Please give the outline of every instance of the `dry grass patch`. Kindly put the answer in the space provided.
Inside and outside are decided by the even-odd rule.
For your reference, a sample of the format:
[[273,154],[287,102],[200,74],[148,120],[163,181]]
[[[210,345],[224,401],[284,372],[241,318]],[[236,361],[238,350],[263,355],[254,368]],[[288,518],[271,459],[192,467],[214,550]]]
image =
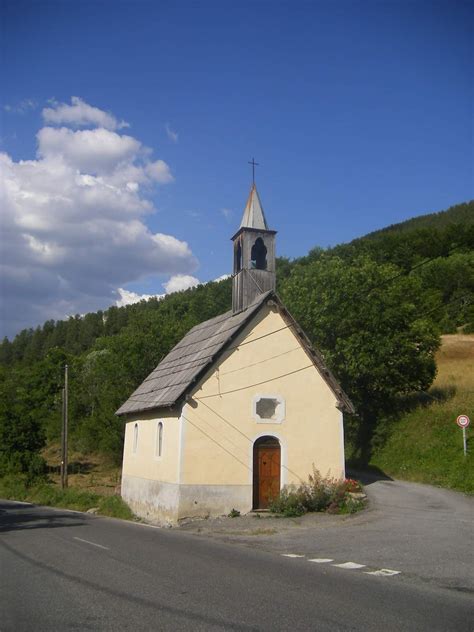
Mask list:
[[[69,454],[68,481],[70,487],[89,491],[104,496],[112,496],[120,493],[121,467],[116,465],[110,458],[98,453],[85,454],[79,451],[71,450]],[[48,478],[56,485],[60,485],[60,471],[61,451],[59,443],[54,443],[49,445],[43,450],[42,455],[46,461],[48,469]]]
[[[393,426],[391,434],[385,445],[374,454],[370,463],[380,468],[388,474],[400,478],[438,485],[474,494],[474,443],[473,437],[474,415],[474,335],[455,334],[442,336],[442,345],[437,355],[438,374],[426,400],[404,415]],[[454,423],[459,414],[468,414],[473,422],[467,431],[468,443],[468,456],[464,457],[461,429]]]

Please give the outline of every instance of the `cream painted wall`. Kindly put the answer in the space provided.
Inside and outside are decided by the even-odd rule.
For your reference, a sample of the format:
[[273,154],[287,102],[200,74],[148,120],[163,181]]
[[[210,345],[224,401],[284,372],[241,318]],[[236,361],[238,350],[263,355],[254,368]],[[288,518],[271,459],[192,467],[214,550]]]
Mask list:
[[[178,414],[173,411],[160,412],[159,415],[154,411],[150,413],[142,413],[131,421],[126,424],[124,446],[122,477],[129,476],[175,484],[179,481],[180,430],[180,422]],[[163,423],[162,456],[157,457],[157,434],[159,422]],[[138,441],[136,453],[133,450],[135,424],[138,424]]]
[[[265,306],[232,345],[234,349],[225,353],[192,393],[192,399],[184,406],[182,416],[185,435],[181,460],[181,485],[252,485],[252,471],[253,445],[258,436],[271,435],[279,438],[282,448],[282,484],[306,480],[314,465],[322,474],[337,477],[344,476],[344,457],[342,415],[336,407],[336,398],[282,317],[275,309]],[[285,404],[285,417],[281,423],[258,423],[253,415],[253,401],[256,396],[283,397]]]

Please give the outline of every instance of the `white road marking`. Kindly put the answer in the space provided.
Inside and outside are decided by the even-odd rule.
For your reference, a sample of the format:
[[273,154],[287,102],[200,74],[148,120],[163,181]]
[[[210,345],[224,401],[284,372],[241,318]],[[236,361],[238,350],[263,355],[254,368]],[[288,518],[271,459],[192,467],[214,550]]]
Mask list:
[[[111,518],[109,519],[115,520],[119,520],[124,523],[128,525],[144,527],[155,529],[166,529],[169,527],[166,525],[162,526],[158,525],[154,525],[146,523],[134,521],[135,520],[124,520],[115,518]],[[103,517],[102,515],[101,518]]]
[[333,566],[346,569],[357,569],[365,567],[367,565],[351,562],[344,562],[346,563],[336,564],[331,565]]
[[401,571],[394,570],[388,569],[379,569],[381,570],[371,571],[370,572],[366,571],[363,573],[376,576],[388,576],[386,577],[397,575],[401,573]]
[[9,502],[20,505],[25,506],[32,506],[32,503],[20,501],[10,501],[9,499],[8,503]]
[[[387,577],[398,575],[402,572],[400,571],[389,569],[379,569],[374,571],[364,571],[365,574]],[[366,564],[361,564],[348,561],[350,562],[331,564],[334,567],[353,570],[358,569],[365,568]],[[331,563],[335,560],[332,558],[311,558],[306,561],[319,564]],[[288,553],[286,554],[280,554],[284,557],[293,558],[304,558],[306,555]]]
[[73,539],[89,544],[93,546],[107,550],[109,550],[109,547],[104,546],[78,537],[74,537]]

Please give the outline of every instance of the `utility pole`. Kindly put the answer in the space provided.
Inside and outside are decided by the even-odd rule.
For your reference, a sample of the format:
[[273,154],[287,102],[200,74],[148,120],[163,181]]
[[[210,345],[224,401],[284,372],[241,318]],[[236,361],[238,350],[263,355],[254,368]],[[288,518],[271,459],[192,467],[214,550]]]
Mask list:
[[61,391],[62,397],[62,419],[61,442],[61,456],[60,469],[61,487],[63,490],[65,486],[64,483],[64,461],[65,445],[64,441],[65,437],[65,405],[64,407],[65,401],[65,391],[64,386]]
[[61,469],[61,488],[63,489],[68,487],[68,364],[65,365],[64,382],[64,387],[62,391],[63,396],[62,417],[62,446]]

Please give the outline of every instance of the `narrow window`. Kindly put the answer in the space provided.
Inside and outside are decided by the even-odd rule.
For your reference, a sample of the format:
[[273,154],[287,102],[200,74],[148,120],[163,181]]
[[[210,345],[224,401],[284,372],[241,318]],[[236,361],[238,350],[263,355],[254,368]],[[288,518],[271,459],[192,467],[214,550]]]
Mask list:
[[136,422],[134,426],[133,445],[133,453],[135,453],[137,452],[138,440],[138,425]]
[[260,236],[255,242],[251,250],[251,268],[265,270],[267,269],[267,261],[266,257],[267,253],[267,249],[264,244],[263,240]]
[[163,434],[163,424],[164,423],[160,422],[158,424],[156,442],[157,440],[156,447],[156,454],[157,458],[162,456]]
[[240,240],[239,240],[235,249],[235,273],[237,273],[241,271],[242,267],[242,251],[241,244]]

